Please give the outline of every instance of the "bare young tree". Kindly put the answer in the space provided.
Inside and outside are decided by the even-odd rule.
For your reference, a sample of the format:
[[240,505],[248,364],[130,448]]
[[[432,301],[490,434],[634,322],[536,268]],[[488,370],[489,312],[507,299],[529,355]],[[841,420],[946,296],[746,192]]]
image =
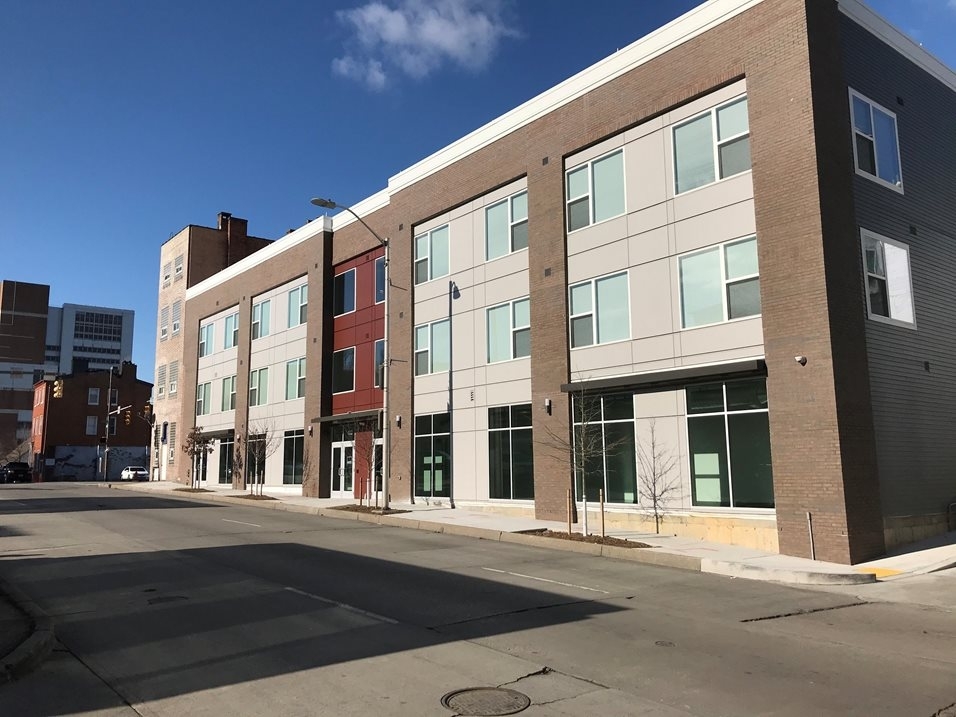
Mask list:
[[588,521],[588,500],[598,501],[597,489],[588,492],[589,479],[597,473],[603,478],[604,455],[620,448],[625,441],[621,439],[607,441],[602,427],[603,403],[601,395],[587,390],[583,390],[571,395],[572,419],[571,431],[561,432],[546,427],[545,445],[569,460],[572,468],[571,481],[573,499],[582,501],[582,529],[585,535],[589,534]]
[[206,458],[213,450],[213,439],[205,435],[201,426],[192,426],[182,445],[183,452],[190,457],[192,477],[191,486],[197,489],[201,487],[203,472],[198,468],[205,465]]
[[361,505],[364,497],[368,499],[368,506],[372,505],[372,492],[376,496],[375,501],[377,507],[378,497],[376,486],[377,473],[380,469],[380,463],[376,459],[376,420],[364,419],[355,422],[352,428],[353,441],[356,463],[364,469],[365,482],[359,492]]
[[637,448],[639,465],[638,494],[640,504],[651,508],[654,517],[656,533],[660,534],[660,526],[669,503],[680,490],[679,476],[675,475],[678,467],[678,459],[670,449],[659,441],[654,418],[649,420],[646,440],[638,440]]
[[249,425],[246,437],[246,444],[251,492],[255,495],[262,496],[265,480],[265,469],[267,460],[281,445],[282,437],[270,421],[264,420]]

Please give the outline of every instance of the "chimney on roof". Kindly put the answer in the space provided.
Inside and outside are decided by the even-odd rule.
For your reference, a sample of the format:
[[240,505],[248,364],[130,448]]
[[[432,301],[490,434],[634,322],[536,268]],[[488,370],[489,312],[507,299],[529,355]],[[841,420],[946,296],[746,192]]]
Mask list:
[[220,231],[227,230],[229,222],[232,216],[231,213],[225,212],[219,212],[218,217],[218,228]]

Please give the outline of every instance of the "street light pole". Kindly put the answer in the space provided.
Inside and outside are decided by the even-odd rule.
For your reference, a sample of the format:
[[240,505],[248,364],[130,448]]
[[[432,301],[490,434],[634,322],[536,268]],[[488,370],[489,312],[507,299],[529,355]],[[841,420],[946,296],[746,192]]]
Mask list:
[[[340,209],[349,213],[363,225],[378,241],[384,249],[384,330],[383,334],[384,348],[382,385],[383,393],[383,409],[382,432],[383,443],[382,468],[383,512],[388,512],[390,501],[389,488],[390,466],[390,441],[389,396],[390,354],[389,331],[390,265],[390,243],[376,232],[356,213],[348,206],[338,204],[331,199],[313,198],[310,202],[316,206],[327,209]],[[374,431],[372,438],[374,444]]]

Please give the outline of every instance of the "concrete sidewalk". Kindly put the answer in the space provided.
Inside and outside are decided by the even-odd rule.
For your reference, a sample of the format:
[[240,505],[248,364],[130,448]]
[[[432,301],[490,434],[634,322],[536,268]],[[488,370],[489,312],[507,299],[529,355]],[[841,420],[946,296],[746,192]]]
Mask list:
[[[113,488],[164,494],[173,497],[234,503],[268,509],[289,511],[460,535],[505,542],[529,544],[552,549],[585,553],[736,577],[808,585],[851,585],[898,579],[956,566],[956,531],[913,545],[878,560],[851,566],[782,555],[743,547],[669,535],[608,529],[607,536],[648,544],[652,547],[639,549],[529,536],[528,531],[547,529],[566,533],[567,523],[509,516],[474,508],[392,503],[392,507],[406,512],[386,516],[337,510],[335,506],[354,505],[354,500],[306,498],[288,491],[266,489],[266,494],[275,500],[251,501],[242,497],[245,493],[226,487],[213,486],[201,493],[182,492],[183,485],[167,482],[111,484]],[[589,526],[592,534],[598,526]],[[580,533],[581,525],[573,528]]]

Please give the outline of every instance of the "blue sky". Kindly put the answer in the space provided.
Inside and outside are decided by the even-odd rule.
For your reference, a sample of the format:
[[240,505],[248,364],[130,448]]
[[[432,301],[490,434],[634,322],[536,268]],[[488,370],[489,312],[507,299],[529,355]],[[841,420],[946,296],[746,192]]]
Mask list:
[[[0,278],[51,284],[52,304],[77,303],[134,309],[136,313],[134,354],[142,378],[152,380],[160,245],[189,223],[213,226],[220,210],[248,219],[252,234],[276,239],[317,214],[309,197],[330,196],[341,203],[354,203],[385,187],[388,177],[692,8],[698,0],[601,0],[586,7],[572,0],[219,0],[0,0]],[[871,0],[867,3],[951,66],[956,68],[956,0]]]

